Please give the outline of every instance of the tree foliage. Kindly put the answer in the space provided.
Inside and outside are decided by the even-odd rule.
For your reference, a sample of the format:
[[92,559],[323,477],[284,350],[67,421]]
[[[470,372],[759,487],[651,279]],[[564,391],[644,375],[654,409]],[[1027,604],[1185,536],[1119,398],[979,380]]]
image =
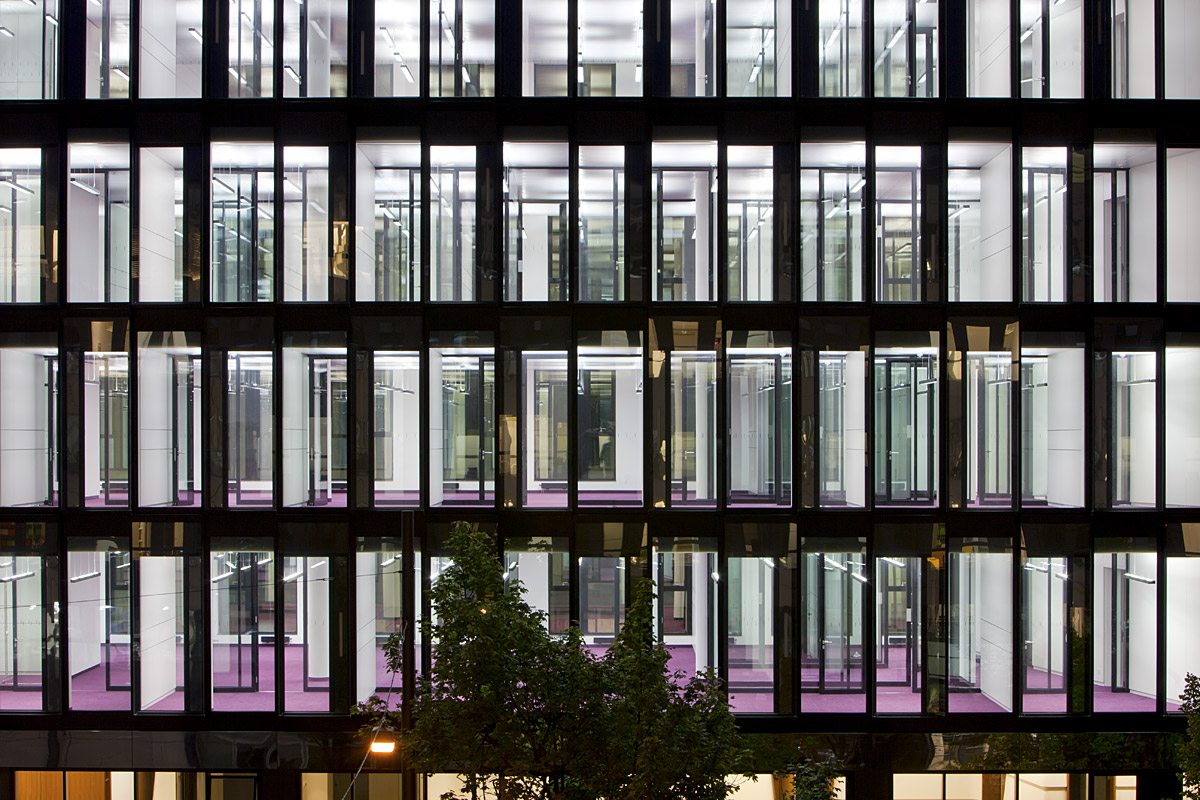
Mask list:
[[1179,745],[1178,759],[1180,768],[1179,776],[1183,787],[1183,797],[1189,800],[1200,800],[1200,677],[1189,672],[1185,678],[1185,688],[1181,697],[1182,701],[1181,709],[1187,716],[1187,736]]
[[[399,715],[376,696],[356,708],[366,720],[361,732],[369,737],[380,726],[399,734],[403,751],[417,772],[454,772],[462,778],[462,795],[450,793],[443,798],[518,800],[659,800],[665,796],[694,800],[723,800],[733,789],[726,776],[749,771],[750,753],[737,730],[717,678],[710,672],[685,681],[669,671],[669,655],[654,635],[652,585],[646,578],[635,583],[621,631],[607,654],[599,659],[589,651],[577,626],[558,638],[548,633],[545,613],[528,606],[520,582],[507,581],[489,536],[459,522],[447,542],[453,561],[431,588],[432,616],[421,623],[422,641],[431,643],[432,668],[417,680],[411,731],[400,732]],[[392,637],[385,646],[389,672],[400,669],[400,638]]]

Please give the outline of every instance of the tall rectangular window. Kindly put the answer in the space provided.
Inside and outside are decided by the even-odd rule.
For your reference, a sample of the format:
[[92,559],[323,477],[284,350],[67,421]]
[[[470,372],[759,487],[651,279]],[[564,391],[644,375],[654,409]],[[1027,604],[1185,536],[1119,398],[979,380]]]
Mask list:
[[86,47],[86,98],[128,98],[131,93],[131,11],[130,0],[93,0],[86,5],[87,42]]
[[949,300],[962,302],[985,301],[1009,302],[1012,298],[1013,268],[1012,249],[1012,149],[1008,144],[949,142],[948,147],[948,263]]
[[274,498],[274,360],[271,351],[228,351],[227,357],[226,446],[225,458],[229,508],[271,506]]
[[173,506],[194,507],[200,505],[202,407],[201,402],[201,354],[198,334],[183,332],[145,332],[138,332],[137,369],[138,397],[138,504],[143,507]]
[[429,353],[429,430],[430,440],[429,463],[429,502],[431,506],[454,505],[489,506],[495,504],[495,444],[496,440],[495,403],[495,350],[490,346],[466,347],[432,347]]
[[579,506],[611,507],[642,504],[644,487],[644,405],[642,336],[640,331],[598,331],[580,333],[577,360],[579,376],[577,415],[578,501]]
[[505,142],[503,179],[504,209],[505,298],[509,301],[565,301],[569,299],[570,254],[571,250],[570,223],[570,179],[568,147],[565,143]]
[[947,634],[949,691],[948,710],[952,713],[1000,713],[1012,711],[1014,695],[1013,672],[1014,644],[1012,554],[1011,542],[1001,539],[971,539],[951,540],[948,575],[949,627]]
[[373,469],[375,506],[414,506],[420,503],[420,459],[415,457],[420,451],[421,416],[419,412],[420,382],[419,354],[411,351],[381,351],[374,352],[373,419],[374,464]]
[[253,712],[272,712],[276,710],[276,643],[287,634],[277,629],[276,605],[279,601],[275,577],[275,557],[272,540],[265,538],[213,537],[209,557],[211,706],[214,711]]
[[210,273],[211,299],[216,302],[270,302],[274,299],[275,242],[275,162],[273,144],[266,142],[213,142],[211,148],[211,234]]
[[331,263],[329,242],[330,218],[329,148],[288,146],[283,149],[283,193],[282,198],[283,228],[283,300],[288,301],[324,301],[329,299],[330,267]]
[[644,90],[643,49],[644,39],[643,0],[576,0],[578,7],[579,77],[578,95],[582,97],[624,97],[641,96]]
[[925,629],[923,622],[927,573],[926,558],[909,548],[877,541],[874,552],[876,642],[874,655],[876,712],[881,715],[892,714],[917,714],[923,711],[922,690],[925,663],[923,648]]
[[1085,361],[1082,341],[1070,334],[1064,337],[1027,334],[1023,338],[1020,363],[1021,499],[1023,506],[1082,507],[1084,503],[1084,377]]
[[1193,46],[1200,27],[1200,9],[1187,0],[1167,0],[1164,7],[1164,63],[1165,97],[1169,99],[1188,99],[1200,97],[1200,55]]
[[937,346],[927,347],[877,347],[874,352],[874,434],[875,506],[937,506],[939,473],[939,368]]
[[863,56],[864,16],[863,0],[819,0],[819,64],[820,70],[819,91],[820,97],[861,97],[863,93]]
[[768,331],[730,332],[730,344],[726,347],[729,427],[727,447],[729,486],[728,505],[750,507],[790,507],[792,503],[792,354],[788,334]]
[[1020,3],[1020,32],[1018,40],[1020,59],[1021,96],[1028,98],[1077,98],[1083,96],[1083,38],[1084,24],[1082,0],[1033,0]]
[[374,694],[384,700],[388,708],[398,709],[402,697],[404,668],[402,661],[394,671],[388,668],[386,645],[392,635],[406,637],[414,635],[405,625],[404,615],[410,602],[403,590],[404,557],[402,542],[395,538],[374,538],[358,537],[354,559],[355,603],[355,647],[357,669],[354,679],[356,700],[363,703]]
[[421,300],[421,250],[422,211],[421,196],[421,148],[418,142],[363,142],[356,147],[355,188],[356,299],[360,301],[413,302]]
[[1158,661],[1158,546],[1156,537],[1097,538],[1093,566],[1093,694],[1094,710],[1099,713],[1124,712],[1154,712],[1156,708]]
[[791,97],[792,20],[789,0],[758,0],[754,2],[732,2],[726,4],[726,94],[730,97]]
[[75,537],[68,540],[67,568],[69,615],[68,645],[69,649],[70,709],[82,711],[130,711],[132,694],[133,624],[132,596],[133,592],[132,560],[128,539],[99,539]]
[[288,334],[283,349],[283,386],[282,448],[283,466],[282,504],[289,507],[345,507],[348,475],[348,393],[346,352],[343,334]]
[[[670,79],[670,92],[672,96],[691,97],[712,97],[716,92],[715,70],[716,66],[716,3],[711,0],[678,0],[671,4]],[[731,4],[730,8],[737,9],[739,4]]]
[[0,97],[7,99],[55,99],[58,95],[58,66],[60,42],[60,0],[27,0],[21,3],[6,3],[0,10]]
[[144,98],[200,98],[202,89],[202,60],[204,25],[204,0],[139,0],[139,52],[138,96]]
[[969,0],[966,4],[967,26],[966,52],[967,56],[967,97],[1011,97],[1011,20],[1009,3],[996,0]]
[[1157,407],[1156,352],[1111,352],[1110,358],[1107,406],[1110,435],[1108,462],[1111,507],[1154,507],[1156,503],[1157,479]]
[[567,353],[559,351],[527,351],[522,354],[522,416],[524,420],[522,505],[526,507],[567,507],[570,447],[569,403],[571,387],[567,379]]
[[1200,507],[1200,414],[1196,414],[1195,399],[1200,396],[1200,350],[1192,337],[1178,334],[1169,334],[1164,363],[1165,405],[1164,427],[1169,432],[1165,439],[1165,466],[1164,473],[1166,505],[1178,507]]
[[875,226],[876,250],[876,299],[883,302],[921,302],[924,298],[924,263],[921,257],[921,149],[917,147],[876,147],[875,187],[876,191]]
[[864,350],[821,350],[817,356],[817,449],[819,506],[862,508],[866,506],[866,354]]
[[1024,147],[1022,151],[1021,190],[1022,196],[1022,240],[1021,299],[1025,302],[1064,302],[1067,298],[1068,221],[1069,201],[1067,177],[1067,149],[1063,147]]
[[544,613],[547,630],[554,636],[567,632],[570,622],[570,538],[563,536],[533,536],[529,537],[504,537],[503,542],[502,560],[506,585],[513,586],[519,581],[524,589],[523,598],[534,610]]
[[130,301],[130,237],[131,219],[130,152],[127,144],[72,143],[67,146],[70,171],[67,200],[68,234],[67,246],[68,300],[72,302],[108,303]]
[[193,557],[191,570],[187,568],[194,528],[193,524],[133,522],[132,566],[135,592],[132,604],[137,642],[136,657],[139,662],[136,709],[144,712],[175,713],[185,712],[190,688],[189,682],[196,673],[188,658],[189,646],[196,646],[195,637],[203,637],[204,631],[189,628],[188,619],[198,616],[197,609],[189,607],[188,598],[200,571],[200,559]]
[[275,93],[273,71],[276,56],[274,42],[276,35],[274,13],[275,4],[270,0],[230,0],[228,40],[228,68],[229,78],[228,93],[231,98],[273,97]]
[[716,537],[655,537],[652,542],[652,578],[657,599],[655,628],[658,640],[664,645],[669,656],[668,670],[681,672],[686,680],[709,673],[715,676],[717,671],[719,640],[718,544]]
[[728,167],[728,192],[726,214],[728,240],[727,293],[730,300],[769,301],[775,298],[774,246],[774,186],[773,149],[769,146],[730,146],[727,151]]
[[874,50],[873,55],[874,91],[875,97],[910,97],[933,98],[939,95],[938,38],[939,2],[916,2],[912,0],[874,0]]
[[376,97],[416,97],[421,93],[418,78],[420,71],[420,10],[421,0],[375,0],[375,24],[377,28],[375,39],[374,91]]
[[1167,229],[1166,258],[1167,300],[1173,302],[1192,302],[1200,300],[1200,226],[1191,224],[1200,210],[1200,149],[1172,149],[1166,151],[1167,206],[1165,210]]
[[658,301],[707,301],[715,299],[714,270],[719,240],[717,220],[717,142],[654,142],[652,146],[652,163],[653,236],[656,262],[654,299]]
[[199,276],[186,273],[184,219],[184,149],[180,147],[155,147],[138,149],[139,178],[138,182],[137,243],[139,266],[137,281],[137,298],[143,302],[181,302],[198,299]]
[[57,649],[63,646],[59,632],[58,593],[44,594],[46,559],[41,551],[48,544],[57,547],[57,542],[46,542],[49,525],[42,523],[9,523],[2,525],[6,535],[0,542],[0,634],[6,644],[0,664],[0,710],[42,712],[45,705],[45,688],[49,680],[60,680],[56,662],[46,655],[45,648],[50,645]]
[[0,149],[0,303],[16,303],[39,302],[49,298],[44,297],[42,270],[42,155],[38,148]]
[[526,97],[567,96],[570,81],[568,61],[569,38],[568,23],[570,0],[526,0],[522,5],[522,95]]
[[1153,302],[1157,296],[1158,254],[1157,241],[1157,199],[1158,191],[1156,147],[1152,144],[1112,144],[1096,143],[1094,147],[1093,196],[1093,250],[1094,300],[1098,302]]
[[863,297],[863,264],[866,235],[863,191],[866,185],[866,151],[864,142],[841,143],[805,143],[801,145],[800,256],[800,295],[802,301],[861,301]]
[[348,591],[340,579],[339,561],[344,565],[345,558],[308,542],[308,532],[318,526],[296,525],[295,529],[296,543],[305,553],[280,554],[280,574],[276,590],[279,608],[274,609],[282,635],[273,637],[276,644],[275,655],[282,663],[283,712],[288,713],[330,713],[332,701],[331,684],[339,657],[340,635],[332,609],[333,598]]
[[58,415],[59,387],[59,351],[55,334],[6,334],[0,337],[0,477],[0,506],[11,507],[45,506],[54,507],[59,505],[58,455],[62,446]]
[[785,627],[795,608],[790,596],[795,584],[797,536],[794,524],[728,524],[725,529],[726,568],[721,578],[726,590],[726,636],[724,643],[728,668],[728,694],[730,710],[737,714],[788,713],[793,711],[792,703],[782,699],[793,695],[793,678],[787,665],[794,664],[792,632]]
[[347,59],[348,15],[348,0],[286,0],[283,5],[283,69],[282,96],[287,97],[345,97],[348,89]]
[[869,658],[870,646],[865,632],[866,612],[870,607],[864,537],[803,537],[800,565],[801,628],[799,640],[801,655],[801,713],[863,713],[866,709],[864,658]]
[[578,299],[585,302],[602,301],[621,301],[626,299],[625,270],[625,147],[618,146],[580,146],[578,150],[579,242]]
[[472,146],[434,146],[430,148],[431,168],[430,231],[431,273],[430,299],[434,301],[471,301],[476,299],[475,240],[476,208],[476,149]]
[[128,506],[130,499],[130,367],[128,351],[114,349],[128,344],[124,341],[110,341],[108,348],[91,350],[85,353],[83,382],[84,400],[83,428],[84,448],[84,506],[89,507]]
[[964,452],[966,479],[964,499],[968,507],[1010,507],[1013,501],[1012,482],[1012,462],[1014,439],[1012,426],[1014,355],[1007,351],[973,351],[967,350],[962,375],[965,410]]
[[1194,665],[1200,654],[1200,640],[1195,635],[1195,609],[1200,601],[1200,526],[1194,522],[1168,525],[1165,547],[1166,581],[1165,631],[1166,637],[1166,684],[1165,699],[1167,712],[1179,712],[1187,675],[1194,671]]
[[716,352],[709,350],[680,350],[670,352],[670,402],[669,411],[670,429],[668,463],[671,505],[685,507],[689,506],[712,507],[717,506],[717,409]]
[[435,97],[490,97],[496,94],[496,29],[495,6],[492,2],[473,2],[469,0],[429,0],[430,96]]
[[[1111,23],[1112,97],[1117,98],[1153,98],[1155,94],[1155,39],[1156,5],[1152,0],[1109,0]],[[1167,76],[1168,87],[1176,79],[1168,69]],[[1172,35],[1168,27],[1166,33],[1167,41],[1171,41]]]

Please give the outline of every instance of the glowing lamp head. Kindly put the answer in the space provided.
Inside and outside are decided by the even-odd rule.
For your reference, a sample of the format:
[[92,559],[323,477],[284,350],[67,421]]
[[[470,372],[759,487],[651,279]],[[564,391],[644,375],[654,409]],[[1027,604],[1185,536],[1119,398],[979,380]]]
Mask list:
[[378,740],[372,742],[370,746],[370,752],[376,754],[392,754],[395,750],[396,744],[394,741],[386,740]]

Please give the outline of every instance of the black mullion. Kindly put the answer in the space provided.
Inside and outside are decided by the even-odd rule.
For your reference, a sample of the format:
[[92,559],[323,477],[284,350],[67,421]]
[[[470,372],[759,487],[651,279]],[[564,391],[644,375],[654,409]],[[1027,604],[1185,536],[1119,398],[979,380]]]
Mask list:
[[1051,0],[1041,0],[1041,24],[1040,28],[1041,48],[1041,75],[1036,77],[1040,80],[1039,92],[1035,96],[1041,98],[1047,98],[1051,96],[1050,71],[1050,4]]

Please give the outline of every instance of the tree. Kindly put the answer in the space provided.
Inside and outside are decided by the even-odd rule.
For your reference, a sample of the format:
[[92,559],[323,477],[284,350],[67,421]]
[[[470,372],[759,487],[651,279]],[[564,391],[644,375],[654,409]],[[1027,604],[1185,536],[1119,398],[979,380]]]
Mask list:
[[1182,701],[1181,709],[1187,716],[1187,736],[1179,745],[1178,759],[1184,798],[1188,800],[1200,800],[1200,678],[1189,672],[1185,678],[1185,688],[1181,697]]
[[832,800],[836,797],[835,780],[844,773],[844,768],[835,757],[828,755],[821,758],[804,758],[785,767],[782,773],[792,779],[791,792],[784,795],[785,800]]
[[[361,731],[370,737],[380,726],[397,733],[414,769],[423,772],[459,773],[465,797],[507,800],[656,800],[668,796],[696,800],[723,800],[733,789],[726,776],[749,770],[749,757],[714,674],[700,675],[683,684],[668,669],[669,655],[653,634],[653,588],[648,580],[637,581],[621,632],[605,658],[592,656],[576,626],[559,638],[548,634],[545,614],[527,605],[520,582],[507,582],[489,536],[459,522],[447,541],[453,560],[431,589],[433,617],[422,621],[423,640],[432,643],[432,668],[417,681],[412,730],[400,732],[399,715],[375,696],[355,709],[368,720]],[[400,669],[399,637],[392,637],[385,646],[388,671]]]

